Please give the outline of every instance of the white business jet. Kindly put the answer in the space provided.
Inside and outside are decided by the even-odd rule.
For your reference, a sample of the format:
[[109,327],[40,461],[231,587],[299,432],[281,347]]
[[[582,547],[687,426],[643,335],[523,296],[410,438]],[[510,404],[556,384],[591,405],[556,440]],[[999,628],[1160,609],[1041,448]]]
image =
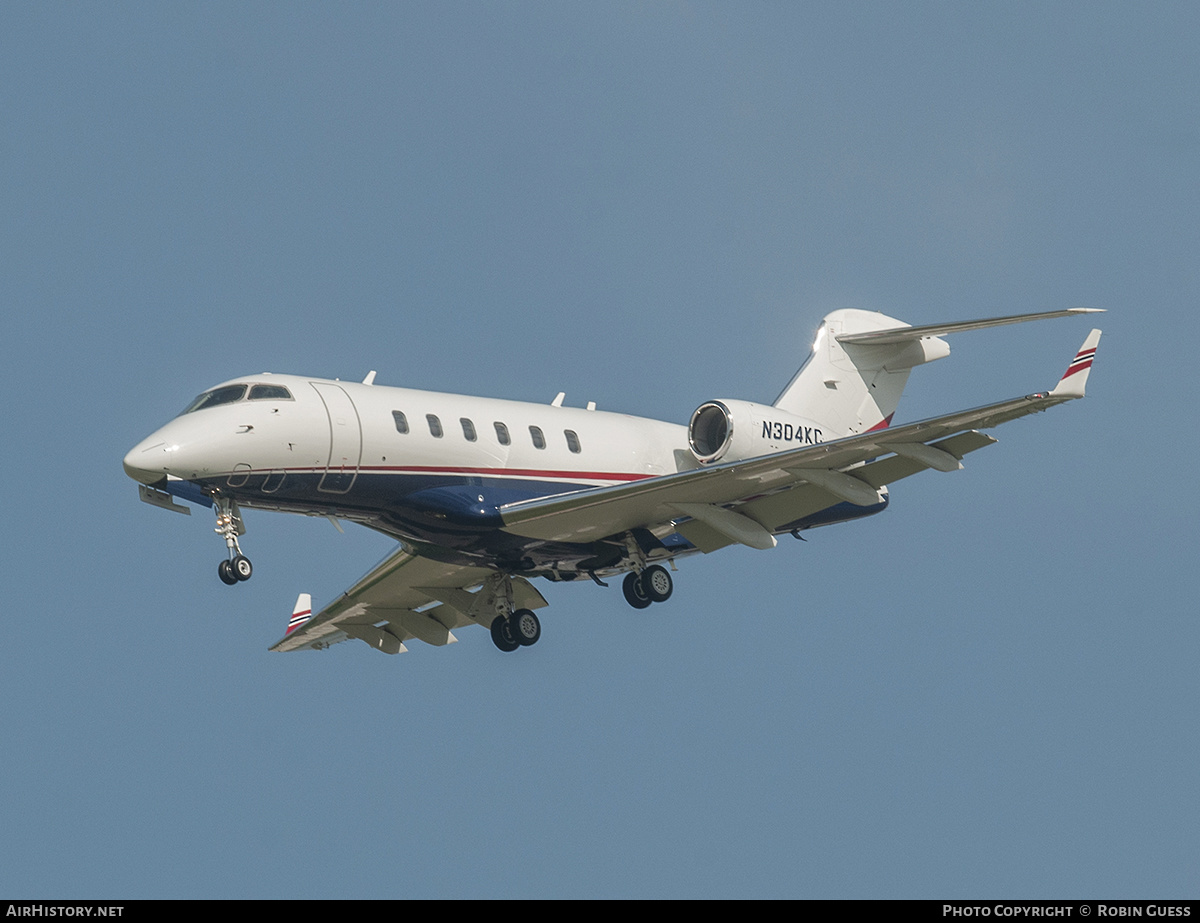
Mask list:
[[774,547],[778,536],[878,513],[888,506],[887,485],[924,469],[955,471],[966,454],[996,441],[983,430],[1082,396],[1101,331],[1092,330],[1054,389],[900,426],[891,421],[912,368],[949,355],[945,334],[1022,322],[1092,313],[1097,309],[1075,309],[915,327],[878,313],[844,308],[824,317],[808,359],[771,406],[730,399],[705,401],[686,426],[614,413],[565,407],[561,393],[548,405],[376,386],[372,371],[361,384],[266,373],[238,378],[200,394],[180,415],[132,449],[123,462],[145,502],[188,513],[177,499],[213,508],[228,553],[217,572],[230,586],[250,578],[253,566],[240,547],[244,508],[267,509],[357,522],[400,540],[401,546],[336,600],[314,615],[309,594],[300,594],[285,635],[271,650],[321,649],[351,637],[382,651],[398,654],[412,638],[438,646],[457,641],[451,631],[473,623],[489,629],[496,647],[508,652],[537,642],[542,631],[536,610],[548,604],[530,579],[596,581],[623,574],[624,597],[636,609],[670,598],[676,558],[739,543],[761,550]]

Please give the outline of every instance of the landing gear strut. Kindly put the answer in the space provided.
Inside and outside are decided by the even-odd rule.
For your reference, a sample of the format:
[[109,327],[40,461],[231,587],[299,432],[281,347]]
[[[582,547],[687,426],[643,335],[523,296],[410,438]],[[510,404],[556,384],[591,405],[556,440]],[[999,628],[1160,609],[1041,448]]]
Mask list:
[[215,497],[214,505],[217,523],[215,531],[225,539],[229,555],[229,559],[221,561],[218,567],[218,575],[224,584],[231,585],[250,579],[253,571],[252,563],[241,551],[237,537],[245,534],[245,527],[235,500],[223,497]]

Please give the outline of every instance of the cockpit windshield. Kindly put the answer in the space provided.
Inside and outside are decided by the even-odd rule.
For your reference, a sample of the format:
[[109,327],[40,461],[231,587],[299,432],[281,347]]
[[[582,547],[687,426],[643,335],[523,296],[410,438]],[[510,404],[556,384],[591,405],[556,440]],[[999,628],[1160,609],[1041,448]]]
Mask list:
[[211,407],[238,401],[246,394],[247,387],[244,383],[220,387],[201,394],[188,405],[181,415],[183,415]]
[[181,415],[216,406],[241,401],[246,395],[249,387],[249,400],[294,400],[291,392],[285,386],[269,384],[234,384],[220,387],[201,394],[183,411]]
[[293,400],[292,396],[289,390],[285,387],[277,385],[255,384],[250,388],[249,400],[265,400],[270,399]]

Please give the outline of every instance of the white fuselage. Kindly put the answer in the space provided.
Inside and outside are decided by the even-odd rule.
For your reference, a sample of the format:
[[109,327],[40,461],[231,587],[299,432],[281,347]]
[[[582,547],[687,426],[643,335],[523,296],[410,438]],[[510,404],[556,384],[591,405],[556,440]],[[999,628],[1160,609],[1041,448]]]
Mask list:
[[[616,413],[285,375],[267,374],[236,379],[210,390],[212,404],[182,413],[132,449],[123,462],[133,478],[188,498],[225,496],[243,506],[327,515],[361,522],[404,539],[473,552],[482,533],[494,533],[500,525],[499,508],[508,503],[661,475],[699,466],[689,450],[685,426]],[[505,555],[506,542],[493,535],[484,556]]]
[[[238,472],[324,473],[329,469],[362,474],[451,473],[547,482],[610,484],[692,468],[685,426],[608,412],[284,375],[262,375],[237,379],[224,385],[264,383],[288,388],[290,399],[236,400],[180,415],[137,445],[125,458],[126,467],[140,472],[138,479],[150,483],[167,475],[188,480],[227,479]],[[408,432],[401,432],[394,414],[403,413]],[[497,425],[508,431],[507,443]],[[575,433],[573,448],[566,433]]]

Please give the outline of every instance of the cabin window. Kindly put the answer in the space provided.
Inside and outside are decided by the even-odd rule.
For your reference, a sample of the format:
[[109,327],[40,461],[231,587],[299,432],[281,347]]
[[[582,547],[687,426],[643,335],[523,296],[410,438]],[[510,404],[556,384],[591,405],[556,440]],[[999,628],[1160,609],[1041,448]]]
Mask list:
[[289,390],[285,387],[277,385],[257,384],[250,387],[249,400],[263,400],[272,399],[293,400],[292,396]]
[[430,432],[435,438],[441,438],[443,435],[443,429],[439,418],[433,414],[427,414],[426,417]]
[[476,431],[472,421],[467,418],[460,418],[460,422],[462,427],[464,438],[470,442],[475,442],[477,439]]
[[409,425],[405,413],[401,411],[395,410],[392,414],[397,432],[403,434],[409,433]]
[[579,439],[576,433],[571,430],[564,430],[564,433],[569,450],[573,453],[577,454],[581,452],[581,447]]
[[503,422],[495,421],[494,426],[498,442],[502,445],[510,445],[511,441],[507,426]]
[[546,447],[546,443],[544,435],[541,429],[536,426],[530,426],[529,429],[534,447],[542,450]]
[[245,395],[247,388],[246,384],[238,384],[221,387],[204,393],[194,399],[182,413],[186,414],[211,407],[238,401]]

